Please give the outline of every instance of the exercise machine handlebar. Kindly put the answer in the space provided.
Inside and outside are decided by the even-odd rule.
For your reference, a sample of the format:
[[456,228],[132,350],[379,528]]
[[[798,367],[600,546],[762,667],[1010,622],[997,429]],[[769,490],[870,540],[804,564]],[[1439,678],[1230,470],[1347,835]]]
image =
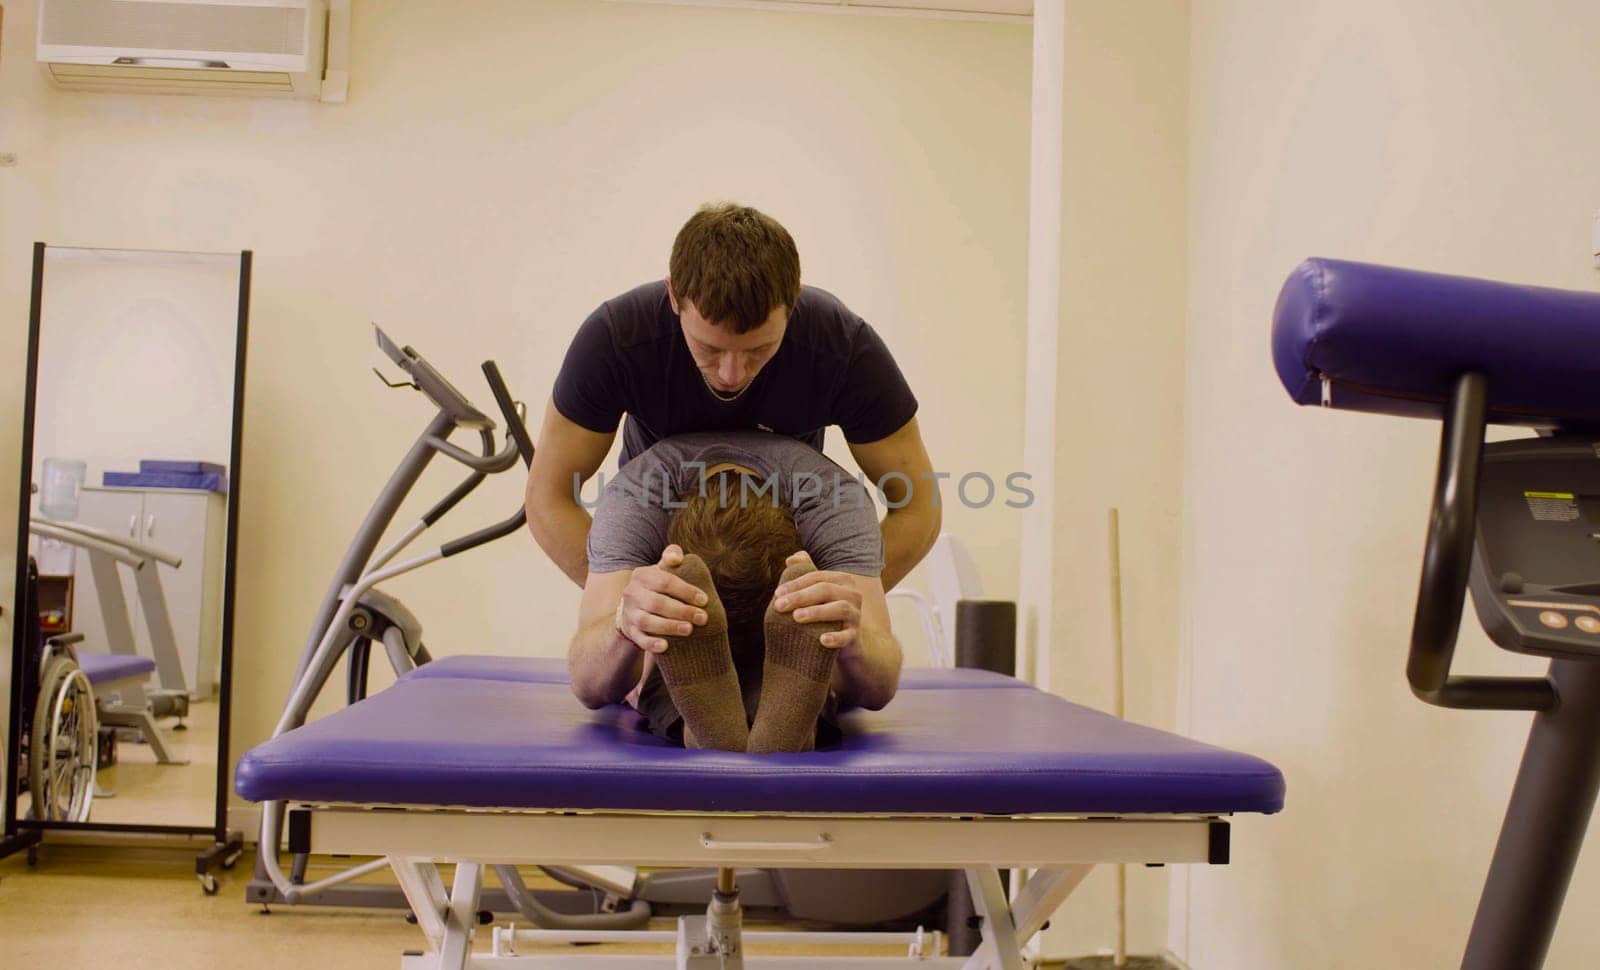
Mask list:
[[487,360],[481,366],[492,393],[506,420],[508,436],[514,441],[521,455],[524,464],[530,466],[534,453],[534,445],[527,431],[523,415],[511,397],[497,366],[493,360]]
[[[506,419],[508,447],[513,444],[526,466],[531,464],[534,447],[517,404],[512,398],[494,361],[488,360],[481,367],[497,403]],[[516,532],[526,525],[526,509],[519,506],[515,513],[504,521],[440,546],[443,557],[448,557]]]
[[1547,710],[1556,704],[1556,692],[1547,677],[1453,676],[1450,672],[1470,572],[1477,527],[1478,491],[1486,417],[1487,381],[1482,374],[1470,372],[1458,377],[1444,416],[1438,470],[1416,606],[1407,675],[1413,694],[1427,703],[1446,708],[1493,710]]
[[[426,527],[430,527],[446,514],[468,494],[487,478],[487,471],[474,468],[471,474],[441,500],[421,518]],[[494,452],[494,444],[492,432],[487,430],[480,432],[485,456]]]

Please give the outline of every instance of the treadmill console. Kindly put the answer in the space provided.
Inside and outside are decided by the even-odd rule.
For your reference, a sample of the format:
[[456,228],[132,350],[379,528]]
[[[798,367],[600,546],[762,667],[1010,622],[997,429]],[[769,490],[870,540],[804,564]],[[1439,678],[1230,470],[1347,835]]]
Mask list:
[[1480,622],[1497,644],[1508,650],[1551,657],[1600,657],[1600,436],[1561,436],[1490,443],[1484,447],[1470,588]]
[[381,328],[373,325],[378,345],[385,354],[412,377],[416,387],[432,400],[439,408],[452,416],[459,426],[472,430],[493,430],[495,423],[471,404],[466,397],[428,362],[409,346],[402,347],[394,343]]

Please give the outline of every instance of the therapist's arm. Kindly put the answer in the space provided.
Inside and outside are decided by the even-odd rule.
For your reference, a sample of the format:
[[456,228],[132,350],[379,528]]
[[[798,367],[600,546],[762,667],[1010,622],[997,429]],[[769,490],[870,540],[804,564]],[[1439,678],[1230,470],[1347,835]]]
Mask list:
[[856,642],[841,648],[836,664],[834,688],[841,704],[877,710],[887,705],[897,692],[903,657],[902,647],[891,631],[885,592],[879,578],[848,574],[862,596],[861,619]]
[[[664,636],[684,636],[707,621],[704,592],[664,569],[682,562],[682,550],[669,544],[656,564],[628,570],[588,574],[580,604],[579,627],[569,645],[568,663],[572,689],[577,699],[591,709],[622,701],[640,680],[645,652],[660,653],[668,649]],[[621,630],[616,626],[619,602],[622,606]]]
[[918,426],[914,417],[898,430],[875,442],[848,444],[851,454],[870,481],[877,485],[888,509],[881,524],[885,562],[881,578],[881,589],[893,589],[924,557],[938,536],[942,521],[942,513],[937,481]]
[[587,539],[593,516],[579,504],[579,486],[593,475],[609,452],[615,435],[595,432],[581,426],[562,415],[551,400],[547,406],[525,490],[525,506],[528,527],[540,547],[573,582],[587,589]]

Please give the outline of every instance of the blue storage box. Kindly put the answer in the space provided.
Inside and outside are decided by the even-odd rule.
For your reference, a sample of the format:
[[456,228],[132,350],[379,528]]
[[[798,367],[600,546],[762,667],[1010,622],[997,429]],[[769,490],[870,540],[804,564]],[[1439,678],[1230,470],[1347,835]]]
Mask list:
[[158,473],[171,473],[195,475],[213,474],[225,477],[226,469],[224,465],[214,463],[198,461],[140,460],[139,469],[141,474]]
[[116,472],[108,471],[103,473],[103,485],[107,487],[162,488],[178,488],[206,490],[227,495],[227,480],[225,474],[213,473],[194,474],[171,472]]

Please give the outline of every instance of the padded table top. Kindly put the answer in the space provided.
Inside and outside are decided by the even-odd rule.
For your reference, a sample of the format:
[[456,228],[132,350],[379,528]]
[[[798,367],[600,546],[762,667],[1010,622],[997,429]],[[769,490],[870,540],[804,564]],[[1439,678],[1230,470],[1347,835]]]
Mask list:
[[569,680],[567,662],[558,658],[490,655],[453,655],[434,659],[400,676],[397,681],[448,678],[533,683],[566,684]]
[[1278,297],[1272,336],[1273,358],[1282,384],[1298,404],[1320,403],[1324,376],[1331,381],[1330,407],[1411,416],[1439,417],[1456,379],[1468,370],[1483,373],[1487,380],[1489,422],[1546,427],[1595,427],[1600,417],[1600,293],[1529,286],[1329,259],[1308,259],[1291,273]]
[[147,657],[114,653],[79,651],[77,655],[78,665],[84,672],[91,685],[96,686],[130,678],[146,676],[157,668],[155,661]]
[[[557,658],[486,655],[453,655],[436,659],[402,675],[399,680],[439,678],[473,679],[514,682],[565,684],[569,681],[566,661]],[[987,671],[969,668],[945,669],[907,667],[902,672],[900,689],[948,688],[953,689],[1023,687],[1027,685],[1013,678]]]
[[1030,687],[923,689],[902,692],[882,712],[851,711],[840,719],[847,738],[838,748],[801,754],[755,755],[679,749],[647,733],[638,714],[622,706],[586,711],[564,685],[436,677],[410,679],[248,751],[237,764],[236,789],[245,799],[539,809],[820,813],[1024,814],[1277,812],[1283,805],[1284,781],[1278,769],[1257,758],[1122,721]]

